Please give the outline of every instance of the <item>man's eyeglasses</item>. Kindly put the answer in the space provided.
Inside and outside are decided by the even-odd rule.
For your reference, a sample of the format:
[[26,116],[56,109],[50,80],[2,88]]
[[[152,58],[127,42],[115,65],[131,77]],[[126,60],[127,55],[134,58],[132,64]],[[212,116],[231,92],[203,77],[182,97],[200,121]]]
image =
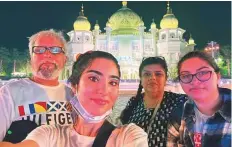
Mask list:
[[179,80],[183,83],[187,84],[191,82],[192,82],[194,75],[199,81],[203,82],[208,81],[211,77],[212,71],[202,71],[198,72],[194,74],[184,74],[179,76]]
[[41,46],[33,46],[32,51],[32,52],[37,54],[41,54],[45,53],[46,50],[49,50],[50,53],[55,54],[64,53],[63,48],[61,47],[55,46],[51,47]]

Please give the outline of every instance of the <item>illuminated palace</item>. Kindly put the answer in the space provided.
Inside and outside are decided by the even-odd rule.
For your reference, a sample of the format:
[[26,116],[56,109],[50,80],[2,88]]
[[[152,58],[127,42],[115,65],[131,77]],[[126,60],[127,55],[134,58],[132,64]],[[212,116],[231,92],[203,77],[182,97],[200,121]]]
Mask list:
[[121,67],[121,74],[123,80],[128,79],[139,79],[138,74],[138,69],[143,57],[158,56],[164,56],[170,68],[176,65],[180,57],[186,53],[194,49],[195,44],[193,39],[191,37],[188,43],[182,37],[185,30],[178,27],[178,21],[167,3],[167,13],[165,14],[160,22],[160,30],[157,26],[153,21],[148,32],[145,31],[146,28],[143,21],[138,14],[137,15],[134,11],[127,7],[127,2],[123,1],[122,4],[122,8],[120,9],[111,16],[107,22],[103,32],[101,31],[98,23],[94,24],[94,28],[91,32],[91,25],[87,18],[84,15],[83,5],[80,13],[73,25],[74,28],[75,29],[67,33],[70,38],[68,45],[68,55],[69,59],[65,69],[65,77],[69,76],[71,72],[71,68],[73,63],[75,59],[76,54],[85,52],[91,50],[96,50],[105,51],[110,53],[114,55],[118,60]]

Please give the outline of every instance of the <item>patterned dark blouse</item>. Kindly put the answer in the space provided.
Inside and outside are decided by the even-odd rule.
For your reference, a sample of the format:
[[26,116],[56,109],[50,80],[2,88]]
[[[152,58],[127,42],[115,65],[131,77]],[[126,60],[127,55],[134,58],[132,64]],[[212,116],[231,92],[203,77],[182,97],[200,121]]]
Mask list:
[[[134,97],[132,97],[129,101],[127,105],[125,110],[122,112],[124,116],[123,118],[121,116],[121,119],[126,118],[130,118],[127,120],[122,120],[123,124],[130,123],[134,123],[144,129],[144,131],[148,132],[149,123],[152,122],[150,130],[148,136],[148,141],[149,147],[164,147],[166,146],[167,138],[167,124],[173,109],[181,105],[183,105],[186,100],[186,95],[173,93],[171,92],[166,92],[165,90],[164,97],[156,114],[154,118],[154,121],[151,121],[151,118],[155,109],[156,108],[152,108],[148,109],[144,107],[144,103],[143,99],[144,93],[138,100]],[[128,113],[123,113],[126,111],[131,111],[130,116],[125,116],[126,114],[128,115]],[[136,103],[132,101],[138,101]]]

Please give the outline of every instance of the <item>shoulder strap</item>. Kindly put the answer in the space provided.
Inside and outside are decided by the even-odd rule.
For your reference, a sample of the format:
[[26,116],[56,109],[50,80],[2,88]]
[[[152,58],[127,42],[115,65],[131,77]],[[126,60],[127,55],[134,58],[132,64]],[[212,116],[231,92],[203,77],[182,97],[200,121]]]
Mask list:
[[105,147],[109,137],[110,136],[112,132],[116,127],[110,123],[106,120],[101,127],[96,137],[92,146],[93,147]]

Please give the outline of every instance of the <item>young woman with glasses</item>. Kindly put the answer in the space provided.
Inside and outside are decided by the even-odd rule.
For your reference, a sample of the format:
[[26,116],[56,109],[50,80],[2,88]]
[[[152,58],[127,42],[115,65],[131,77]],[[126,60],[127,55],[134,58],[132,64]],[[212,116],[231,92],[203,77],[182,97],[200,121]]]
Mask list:
[[[145,130],[148,134],[148,143],[150,147],[159,146],[157,147],[166,146],[167,136],[167,123],[171,114],[173,109],[182,105],[185,101],[185,95],[177,94],[171,92],[163,91],[167,80],[167,74],[168,70],[166,60],[162,57],[148,57],[143,60],[139,68],[140,84],[136,96],[131,98],[128,103],[126,107],[123,111],[121,115],[121,121],[123,124],[132,123],[132,122],[136,124]],[[144,91],[142,94],[142,89]]]
[[188,96],[189,100],[185,104],[183,108],[175,111],[175,117],[171,118],[170,124],[168,126],[168,141],[167,146],[179,146],[183,145],[189,147],[193,146],[208,147],[231,147],[231,90],[217,87],[221,77],[220,75],[219,68],[212,57],[207,54],[203,52],[198,51],[194,51],[187,54],[179,61],[178,66],[178,72],[180,83],[184,91]]

